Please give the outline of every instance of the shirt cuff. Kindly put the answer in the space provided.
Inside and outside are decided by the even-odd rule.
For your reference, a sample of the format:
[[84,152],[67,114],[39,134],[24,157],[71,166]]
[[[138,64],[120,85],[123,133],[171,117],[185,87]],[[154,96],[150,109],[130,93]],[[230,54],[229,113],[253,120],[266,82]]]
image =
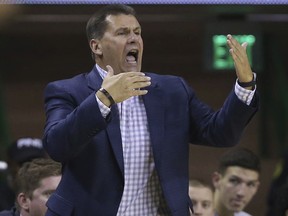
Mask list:
[[[248,90],[242,87],[238,84],[238,80],[237,78],[235,85],[235,93],[238,98],[247,105],[251,105],[250,104],[253,98],[256,91],[256,84],[253,90]],[[254,75],[254,79],[256,79],[256,75],[257,74],[253,73]]]
[[111,109],[101,102],[99,98],[98,98],[96,94],[95,93],[95,97],[97,101],[100,111],[104,119],[105,118],[106,118],[109,113],[110,113]]

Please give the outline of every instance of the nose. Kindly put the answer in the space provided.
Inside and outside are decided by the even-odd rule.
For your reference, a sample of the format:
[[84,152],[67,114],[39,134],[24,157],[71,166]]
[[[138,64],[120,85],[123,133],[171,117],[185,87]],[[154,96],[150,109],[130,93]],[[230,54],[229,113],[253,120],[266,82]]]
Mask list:
[[196,216],[201,216],[202,214],[202,209],[201,205],[193,205],[194,214],[191,215]]
[[243,197],[247,192],[247,187],[245,183],[241,183],[243,184],[240,184],[237,190],[237,195]]
[[138,35],[133,32],[131,32],[129,36],[128,41],[130,43],[136,42],[138,39]]

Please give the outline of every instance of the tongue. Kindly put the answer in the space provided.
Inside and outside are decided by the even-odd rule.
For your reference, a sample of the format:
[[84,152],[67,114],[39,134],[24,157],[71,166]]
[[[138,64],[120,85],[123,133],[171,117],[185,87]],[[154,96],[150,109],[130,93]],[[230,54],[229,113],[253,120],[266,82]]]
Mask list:
[[130,55],[129,54],[126,58],[127,62],[135,62],[136,60],[136,58],[134,56]]

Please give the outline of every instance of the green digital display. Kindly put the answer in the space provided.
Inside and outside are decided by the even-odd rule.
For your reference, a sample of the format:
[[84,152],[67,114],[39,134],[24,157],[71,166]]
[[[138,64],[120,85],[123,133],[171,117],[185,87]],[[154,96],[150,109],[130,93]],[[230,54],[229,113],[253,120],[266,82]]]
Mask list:
[[[227,45],[227,40],[226,35],[213,35],[212,38],[213,49],[212,60],[213,69],[218,70],[229,70],[234,68],[234,63],[231,56],[229,52],[229,48]],[[252,53],[256,40],[256,36],[255,36],[251,34],[247,35],[231,35],[241,44],[247,41],[248,45],[246,49],[249,61],[251,66],[253,66],[253,51]]]

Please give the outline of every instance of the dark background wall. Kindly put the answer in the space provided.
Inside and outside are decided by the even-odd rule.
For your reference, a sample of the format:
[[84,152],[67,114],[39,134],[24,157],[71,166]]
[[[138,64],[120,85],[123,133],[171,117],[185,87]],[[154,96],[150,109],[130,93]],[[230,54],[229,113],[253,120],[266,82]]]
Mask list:
[[[191,84],[198,94],[199,98],[205,101],[215,109],[219,108],[232,88],[235,81],[235,73],[230,71],[214,72],[205,70],[204,48],[206,44],[205,35],[208,25],[212,23],[224,24],[228,21],[236,23],[233,28],[237,29],[246,25],[259,29],[262,40],[262,49],[258,54],[263,61],[263,67],[258,72],[258,87],[262,101],[261,109],[248,126],[239,145],[248,147],[260,156],[263,163],[263,172],[261,178],[261,186],[257,195],[246,210],[256,216],[264,215],[266,208],[266,198],[274,167],[287,143],[287,108],[288,98],[285,93],[287,84],[288,17],[288,6],[238,6],[156,5],[135,5],[143,29],[144,49],[143,71],[152,71],[163,74],[173,74],[182,76]],[[4,150],[7,143],[19,137],[42,137],[45,118],[43,104],[43,89],[49,81],[67,78],[82,72],[90,71],[93,65],[85,33],[85,24],[91,14],[100,7],[96,5],[92,6],[9,6],[0,5],[0,67],[2,103],[2,118],[1,131],[2,141],[0,145],[1,155],[4,159]],[[216,168],[217,159],[228,149],[209,148],[191,145],[190,172],[191,177],[211,178],[211,174]]]

